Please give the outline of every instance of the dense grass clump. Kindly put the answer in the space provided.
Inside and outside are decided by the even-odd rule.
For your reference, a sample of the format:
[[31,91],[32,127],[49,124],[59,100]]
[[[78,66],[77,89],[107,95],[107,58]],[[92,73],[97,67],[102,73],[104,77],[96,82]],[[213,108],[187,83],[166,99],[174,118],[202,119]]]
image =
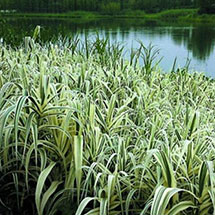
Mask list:
[[[36,214],[40,215],[69,214],[112,214],[129,215],[133,214],[170,215],[182,214],[193,215],[214,214],[213,209],[215,205],[215,175],[214,171],[215,157],[215,82],[201,74],[189,74],[185,68],[163,74],[157,67],[155,60],[156,54],[152,46],[148,49],[141,45],[140,50],[132,50],[130,62],[122,59],[122,47],[110,45],[108,41],[97,39],[92,42],[86,41],[83,45],[78,38],[42,45],[27,37],[23,46],[13,49],[4,45],[0,45],[0,213],[5,215],[14,214]],[[139,66],[138,61],[141,57],[145,65]]]

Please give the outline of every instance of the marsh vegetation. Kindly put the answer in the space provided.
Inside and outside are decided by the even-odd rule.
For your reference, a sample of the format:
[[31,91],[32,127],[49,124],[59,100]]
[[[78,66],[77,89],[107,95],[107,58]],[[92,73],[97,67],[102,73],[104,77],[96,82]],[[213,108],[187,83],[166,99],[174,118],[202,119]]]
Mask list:
[[[173,66],[171,73],[163,73],[159,68],[154,46],[146,47],[141,43],[138,49],[132,51],[129,60],[125,60],[122,56],[123,47],[117,44],[111,45],[108,40],[98,38],[94,40],[81,42],[78,37],[71,39],[59,40],[54,43],[41,44],[28,37],[20,48],[12,48],[4,44],[0,44],[0,186],[0,212],[6,215],[15,214],[36,214],[40,215],[69,214],[99,214],[126,215],[130,214],[171,215],[185,214],[190,215],[203,215],[214,214],[215,200],[215,174],[214,170],[215,158],[214,114],[215,94],[215,81],[199,73],[192,74],[185,68],[178,69]],[[139,66],[140,57],[145,64]]]

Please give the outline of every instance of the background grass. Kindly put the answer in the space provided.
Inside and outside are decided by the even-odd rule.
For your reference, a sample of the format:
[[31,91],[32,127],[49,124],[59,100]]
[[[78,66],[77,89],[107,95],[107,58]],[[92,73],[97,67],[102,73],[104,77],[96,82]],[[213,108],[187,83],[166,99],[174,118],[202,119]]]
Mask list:
[[65,18],[89,20],[97,19],[102,18],[114,18],[112,17],[119,18],[128,18],[132,19],[136,18],[140,19],[157,20],[174,20],[186,22],[214,22],[214,17],[215,15],[203,14],[198,14],[198,9],[174,9],[170,10],[167,10],[157,13],[148,14],[141,10],[127,10],[114,12],[114,11],[93,12],[81,11],[70,12],[64,13],[4,13],[0,14],[0,17],[4,18],[7,17],[21,17],[25,18],[27,17],[60,18]]

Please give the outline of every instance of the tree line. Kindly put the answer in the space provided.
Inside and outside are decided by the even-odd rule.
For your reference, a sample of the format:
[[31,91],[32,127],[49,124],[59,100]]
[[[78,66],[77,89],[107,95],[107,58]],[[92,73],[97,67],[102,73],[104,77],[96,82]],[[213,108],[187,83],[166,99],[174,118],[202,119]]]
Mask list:
[[145,12],[152,13],[160,12],[160,11],[168,9],[189,8],[200,8],[200,13],[215,13],[215,0],[0,0],[0,10],[15,10],[21,12],[49,12],[53,13],[60,12],[64,12],[81,10],[88,11],[97,11],[106,13],[117,12],[125,10],[144,10]]

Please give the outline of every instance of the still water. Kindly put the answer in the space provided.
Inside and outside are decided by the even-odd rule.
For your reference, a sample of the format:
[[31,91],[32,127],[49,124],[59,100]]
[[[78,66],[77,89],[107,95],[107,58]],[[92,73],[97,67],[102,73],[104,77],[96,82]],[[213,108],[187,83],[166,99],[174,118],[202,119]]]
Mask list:
[[190,60],[190,69],[203,72],[208,76],[215,77],[215,26],[203,23],[195,24],[183,24],[175,22],[165,22],[149,21],[130,19],[109,19],[89,21],[81,21],[77,19],[73,20],[69,19],[43,19],[39,18],[29,19],[24,18],[20,19],[14,19],[0,20],[0,41],[3,41],[11,45],[19,45],[25,36],[32,35],[34,28],[38,25],[42,26],[41,38],[43,41],[47,41],[60,35],[64,37],[67,36],[73,36],[77,34],[83,39],[86,35],[93,38],[98,32],[101,37],[108,37],[111,42],[119,42],[126,46],[126,49],[137,48],[139,45],[138,41],[141,41],[146,47],[151,43],[161,50],[159,54],[163,58],[160,64],[161,69],[168,72],[172,67],[175,58],[177,58],[177,66],[182,67],[186,64],[187,60]]

